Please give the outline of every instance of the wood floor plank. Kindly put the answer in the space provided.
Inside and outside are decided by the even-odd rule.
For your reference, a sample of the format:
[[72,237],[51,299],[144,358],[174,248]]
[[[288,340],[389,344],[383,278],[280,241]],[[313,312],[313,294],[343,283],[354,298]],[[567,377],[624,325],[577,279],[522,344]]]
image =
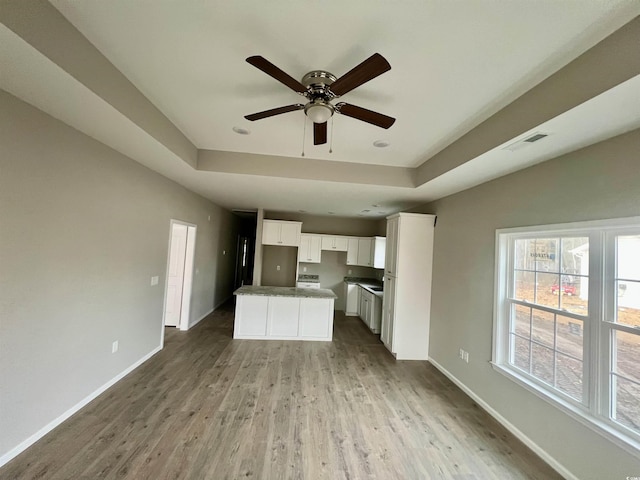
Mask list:
[[397,362],[360,320],[336,313],[333,342],[303,342],[232,340],[233,304],[220,308],[188,333],[167,328],[163,350],[0,470],[0,479],[209,479],[360,479],[547,480],[562,478],[483,411],[475,403],[427,362]]

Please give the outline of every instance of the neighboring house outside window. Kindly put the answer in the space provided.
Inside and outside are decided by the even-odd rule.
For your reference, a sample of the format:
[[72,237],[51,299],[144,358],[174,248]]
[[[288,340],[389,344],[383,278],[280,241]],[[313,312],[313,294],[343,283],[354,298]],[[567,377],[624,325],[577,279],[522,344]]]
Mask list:
[[497,230],[496,250],[496,287],[493,364],[496,369],[591,427],[638,454],[640,446],[640,218],[635,218]]

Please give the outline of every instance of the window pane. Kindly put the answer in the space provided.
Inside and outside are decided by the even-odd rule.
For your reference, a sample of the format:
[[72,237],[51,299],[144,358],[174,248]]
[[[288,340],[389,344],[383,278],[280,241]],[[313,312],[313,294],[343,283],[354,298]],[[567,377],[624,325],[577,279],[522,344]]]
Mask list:
[[554,323],[554,314],[534,309],[533,308],[532,317],[532,338],[537,341],[546,345],[552,349],[554,345],[555,328]]
[[521,336],[528,338],[530,337],[530,322],[531,310],[530,308],[518,305],[513,306],[514,311],[512,314],[512,319],[513,317],[511,332],[514,332]]
[[558,353],[556,359],[557,359],[556,372],[556,386],[559,390],[580,401],[582,401],[583,393],[583,362]]
[[535,270],[543,272],[559,272],[559,264],[557,255],[559,242],[558,238],[549,238],[545,239],[536,239],[534,243],[535,247],[534,251],[529,254],[534,257],[536,262],[536,266]]
[[617,296],[616,303],[617,301],[616,322],[632,326],[640,327],[640,282],[634,281],[627,281],[617,280],[616,285]]
[[588,262],[589,258],[589,241],[588,237],[568,237],[562,239],[561,253],[562,257],[562,273],[569,275],[581,275],[588,276],[589,272]]
[[535,239],[528,239],[524,240],[516,240],[514,245],[515,261],[515,268],[520,269],[535,270]]
[[[574,276],[570,276],[562,275],[561,288],[559,289],[561,300],[561,308],[574,313],[582,315],[588,315],[588,298],[589,282],[588,277]],[[566,281],[567,277],[571,277],[571,282]]]
[[532,374],[537,378],[553,386],[554,372],[553,364],[554,362],[554,354],[553,350],[547,348],[536,344],[531,344],[532,352]]
[[531,272],[515,271],[514,299],[523,300],[533,303],[535,300],[534,293],[535,283],[535,273]]
[[620,377],[613,375],[615,390],[614,419],[618,422],[640,433],[640,385]]
[[640,383],[640,331],[638,335],[619,331],[614,331],[614,345],[616,362],[614,366],[616,373],[632,380]]
[[559,296],[557,290],[559,284],[560,276],[557,274],[543,273],[537,273],[536,296],[535,303],[553,308],[559,308],[560,303],[559,300]]
[[556,349],[560,352],[567,354],[578,359],[583,359],[583,322],[578,320],[558,315],[556,317]]
[[529,341],[516,336],[512,334],[512,346],[510,362],[511,364],[528,372],[530,371],[530,343]]
[[635,235],[631,236],[620,236],[616,237],[617,243],[617,273],[616,277],[619,279],[633,280],[640,281],[640,235]]

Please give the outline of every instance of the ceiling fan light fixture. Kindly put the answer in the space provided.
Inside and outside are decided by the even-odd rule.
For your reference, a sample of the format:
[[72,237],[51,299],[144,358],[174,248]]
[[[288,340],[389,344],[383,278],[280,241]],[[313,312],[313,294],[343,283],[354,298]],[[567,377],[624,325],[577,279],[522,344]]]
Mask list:
[[334,107],[329,103],[321,101],[315,101],[308,103],[305,107],[305,114],[311,119],[313,123],[322,124],[328,121],[334,113]]

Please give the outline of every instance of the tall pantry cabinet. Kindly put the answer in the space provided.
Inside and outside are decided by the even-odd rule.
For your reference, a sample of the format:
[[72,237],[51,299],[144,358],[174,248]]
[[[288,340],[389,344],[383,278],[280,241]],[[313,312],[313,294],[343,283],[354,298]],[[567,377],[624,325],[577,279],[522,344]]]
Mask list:
[[428,360],[431,294],[433,248],[434,231],[436,216],[426,214],[398,213],[387,218],[386,254],[385,265],[383,304],[383,314],[381,330],[381,340],[398,360]]

